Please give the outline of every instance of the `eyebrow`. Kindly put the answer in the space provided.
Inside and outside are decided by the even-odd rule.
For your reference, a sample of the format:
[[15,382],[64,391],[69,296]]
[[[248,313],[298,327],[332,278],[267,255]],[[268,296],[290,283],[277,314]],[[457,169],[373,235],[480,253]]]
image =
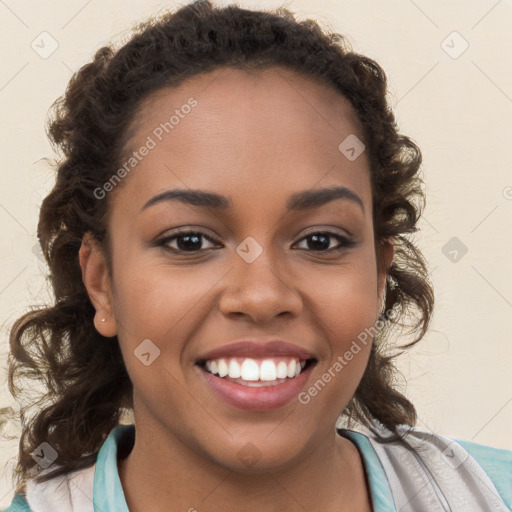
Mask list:
[[[300,211],[321,206],[337,199],[344,199],[356,203],[361,209],[364,214],[365,210],[364,205],[360,197],[351,190],[343,186],[327,188],[316,190],[307,190],[293,194],[288,201],[287,206],[287,211]],[[161,202],[168,201],[177,201],[195,206],[220,210],[230,209],[234,204],[231,199],[225,196],[210,192],[199,190],[172,189],[161,193],[153,197],[142,207],[141,211]]]

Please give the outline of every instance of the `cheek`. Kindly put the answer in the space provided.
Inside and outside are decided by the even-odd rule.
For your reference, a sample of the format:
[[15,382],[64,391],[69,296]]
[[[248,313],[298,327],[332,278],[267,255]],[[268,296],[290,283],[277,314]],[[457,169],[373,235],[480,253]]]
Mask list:
[[115,279],[115,312],[119,338],[123,351],[130,356],[143,340],[149,339],[157,345],[161,352],[172,353],[173,357],[169,360],[179,361],[180,354],[183,348],[179,340],[186,340],[186,332],[191,332],[208,305],[208,293],[212,291],[218,281],[218,275],[208,271],[201,272],[192,266],[175,268],[161,264],[151,265],[147,263],[139,265],[119,265],[120,270]]
[[345,399],[353,394],[366,367],[375,330],[374,325],[378,318],[377,276],[375,271],[371,272],[375,264],[370,252],[367,257],[363,255],[352,264],[312,276],[308,296],[308,305],[312,310],[311,318],[316,322],[321,333],[329,342],[322,345],[321,364],[318,369],[329,385],[330,391],[326,395],[332,394],[334,400]]
[[314,308],[314,314],[328,327],[327,332],[331,338],[335,337],[339,341],[336,345],[354,336],[358,335],[361,330],[373,324],[377,319],[379,302],[377,292],[377,278],[374,260],[371,253],[366,255],[361,252],[346,265],[328,268],[310,275],[307,287],[308,293],[308,307]]
[[118,270],[114,284],[116,292],[115,302],[117,315],[123,326],[135,326],[137,333],[143,331],[144,335],[156,334],[162,323],[170,329],[175,325],[181,316],[192,309],[199,299],[214,283],[213,277],[205,274],[199,280],[197,267],[189,266],[173,266],[153,261],[142,253],[129,259],[123,258],[116,262]]
[[352,399],[366,368],[371,349],[376,319],[375,310],[375,288],[355,279],[336,284],[331,282],[324,293],[319,295],[315,303],[319,306],[314,315],[318,320],[322,334],[328,341],[322,347],[314,378],[298,397],[298,401],[311,412],[311,417],[328,414],[334,422]]

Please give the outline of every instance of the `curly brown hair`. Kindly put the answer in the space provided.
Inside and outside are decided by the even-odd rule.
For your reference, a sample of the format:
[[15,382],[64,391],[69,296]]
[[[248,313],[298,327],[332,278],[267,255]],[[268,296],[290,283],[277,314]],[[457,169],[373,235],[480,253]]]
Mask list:
[[[111,198],[99,199],[93,192],[107,181],[125,159],[133,122],[142,100],[160,88],[176,86],[194,75],[228,66],[244,69],[259,69],[280,65],[332,86],[350,101],[361,123],[370,164],[376,254],[379,259],[384,244],[391,240],[396,250],[388,273],[382,327],[376,334],[365,373],[343,417],[370,426],[380,423],[399,436],[397,426],[416,424],[416,408],[397,388],[394,356],[419,341],[426,332],[433,310],[433,293],[423,255],[411,239],[424,205],[423,183],[419,175],[421,152],[410,138],[399,133],[393,112],[387,102],[387,77],[377,62],[354,52],[344,36],[324,31],[315,20],[298,21],[285,7],[270,11],[250,11],[235,5],[217,8],[208,1],[197,1],[174,12],[164,12],[133,27],[131,38],[118,49],[105,45],[71,79],[64,95],[53,102],[46,128],[54,148],[61,151],[54,187],[41,204],[37,233],[47,263],[55,304],[32,309],[16,320],[11,330],[8,381],[10,391],[17,400],[27,392],[26,379],[42,382],[46,392],[39,397],[37,413],[27,419],[28,406],[20,407],[22,430],[15,477],[19,490],[30,476],[41,482],[63,473],[92,465],[108,433],[121,421],[123,412],[132,408],[132,385],[123,362],[117,338],[107,340],[97,332],[92,321],[95,311],[83,283],[78,253],[84,234],[90,233],[104,246],[110,273],[112,269],[106,220]],[[31,454],[45,440],[58,452],[59,467],[42,475]],[[403,346],[385,342],[395,326],[407,327],[412,339]],[[399,315],[388,315],[393,308]]]

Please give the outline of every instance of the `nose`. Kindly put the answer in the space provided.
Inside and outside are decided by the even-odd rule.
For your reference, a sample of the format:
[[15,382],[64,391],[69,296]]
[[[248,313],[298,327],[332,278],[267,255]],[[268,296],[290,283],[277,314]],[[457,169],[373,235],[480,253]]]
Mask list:
[[275,316],[288,316],[293,317],[299,315],[303,308],[303,303],[296,286],[298,276],[292,276],[284,257],[278,257],[270,251],[264,249],[254,261],[250,262],[235,252],[233,258],[233,269],[226,275],[227,284],[220,299],[220,310],[225,316],[247,317],[256,323],[263,323],[271,321]]

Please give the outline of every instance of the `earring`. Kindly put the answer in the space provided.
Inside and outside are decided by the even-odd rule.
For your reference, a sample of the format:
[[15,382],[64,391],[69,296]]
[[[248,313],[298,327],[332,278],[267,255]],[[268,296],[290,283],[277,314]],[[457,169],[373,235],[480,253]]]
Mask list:
[[102,323],[106,321],[105,317],[104,319],[103,317],[101,320]]

